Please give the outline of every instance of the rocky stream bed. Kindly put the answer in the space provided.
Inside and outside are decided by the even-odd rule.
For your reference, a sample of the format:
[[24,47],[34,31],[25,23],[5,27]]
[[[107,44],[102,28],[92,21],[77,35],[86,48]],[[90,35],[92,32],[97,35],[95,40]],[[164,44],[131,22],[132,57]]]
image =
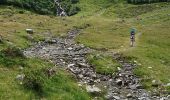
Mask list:
[[[78,80],[78,85],[80,86],[85,85],[86,87],[87,92],[89,92],[95,94],[99,94],[102,92],[102,88],[106,88],[107,92],[104,97],[108,100],[170,100],[170,96],[156,95],[151,95],[151,93],[146,91],[140,83],[140,78],[139,78],[132,73],[134,68],[138,66],[134,63],[129,62],[122,58],[120,54],[111,54],[113,55],[113,59],[117,60],[121,65],[121,68],[117,69],[119,70],[113,77],[110,75],[104,75],[96,73],[95,69],[86,59],[86,55],[90,53],[96,51],[94,50],[84,46],[83,44],[77,44],[74,40],[77,35],[79,35],[79,30],[76,29],[69,31],[66,37],[62,38],[53,38],[37,43],[33,46],[25,50],[24,51],[24,55],[28,57],[36,57],[49,60],[51,61],[58,66],[62,67],[70,72],[74,75],[75,75]],[[100,84],[100,87],[97,86]]]

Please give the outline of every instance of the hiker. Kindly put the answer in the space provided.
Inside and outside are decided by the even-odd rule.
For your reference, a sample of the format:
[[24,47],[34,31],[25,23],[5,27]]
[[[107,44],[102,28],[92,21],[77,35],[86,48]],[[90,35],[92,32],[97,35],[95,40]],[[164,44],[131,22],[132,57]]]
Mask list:
[[133,27],[130,32],[130,42],[131,40],[130,46],[133,47],[134,46],[135,38],[135,29]]

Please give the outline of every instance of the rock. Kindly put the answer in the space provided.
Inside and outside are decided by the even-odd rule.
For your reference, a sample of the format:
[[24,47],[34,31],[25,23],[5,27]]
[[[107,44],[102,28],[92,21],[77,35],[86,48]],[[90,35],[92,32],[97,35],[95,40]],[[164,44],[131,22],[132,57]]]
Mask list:
[[118,96],[113,96],[114,99],[119,100],[120,100],[120,97]]
[[21,66],[19,66],[19,69],[21,70],[25,69]]
[[136,85],[130,85],[129,88],[133,90],[137,89],[136,88]]
[[132,98],[133,97],[132,94],[128,93],[130,94],[127,94],[127,98]]
[[69,52],[70,51],[74,49],[71,47],[68,48]]
[[17,75],[16,78],[17,80],[22,81],[23,81],[23,80],[25,76],[24,74],[19,74],[21,75]]
[[123,83],[121,79],[117,79],[116,82],[117,85],[121,86],[122,84]]
[[84,63],[76,63],[80,66],[78,67],[89,67],[89,65]]
[[79,83],[78,86],[81,87],[82,87],[82,84]]
[[68,67],[72,67],[76,64],[69,64]]
[[154,87],[158,87],[160,85],[158,81],[154,80],[152,80],[152,86]]
[[121,68],[119,67],[117,67],[118,71],[121,71]]
[[82,76],[84,75],[80,74],[77,76],[81,79],[84,77]]
[[33,34],[33,29],[26,29],[26,32],[29,34]]
[[169,87],[170,85],[170,83],[168,83],[164,86]]
[[142,85],[138,84],[136,86],[137,89],[143,89],[144,87]]
[[97,87],[93,85],[93,86],[88,85],[87,84],[86,89],[88,93],[96,94],[100,94],[101,92],[101,90]]
[[148,69],[152,69],[152,67],[148,67]]

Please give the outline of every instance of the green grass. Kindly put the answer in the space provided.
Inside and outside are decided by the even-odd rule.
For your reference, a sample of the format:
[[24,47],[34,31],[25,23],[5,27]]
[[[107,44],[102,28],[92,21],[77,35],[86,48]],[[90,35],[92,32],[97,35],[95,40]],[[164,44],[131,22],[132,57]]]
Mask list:
[[101,54],[97,53],[99,54],[94,53],[94,54],[89,55],[87,58],[89,62],[93,65],[97,73],[108,75],[108,74],[111,75],[113,75],[117,70],[119,66],[120,68],[120,66],[117,61],[113,60],[112,56],[105,55]]
[[[55,66],[45,61],[40,60],[35,58],[36,59],[23,59],[22,63],[23,62],[25,66],[22,66],[19,62],[13,62],[9,67],[4,64],[3,65],[0,59],[1,66],[0,64],[0,99],[7,99],[18,100],[22,99],[26,100],[33,99],[42,99],[42,98],[50,100],[56,100],[54,99],[58,98],[58,100],[89,100],[90,98],[89,94],[86,93],[83,88],[78,87],[78,86],[75,79],[74,81],[74,77],[68,73],[68,72],[58,68],[56,74],[53,76],[49,78],[48,77],[43,75],[45,73],[41,70],[43,69],[49,68]],[[20,74],[30,75],[32,74],[27,74],[27,72],[33,73],[35,72],[38,74],[33,74],[35,75],[34,78],[38,78],[38,79],[41,83],[39,84],[42,84],[42,93],[41,95],[32,89],[27,86],[28,87],[24,87],[24,85],[21,85],[19,84],[20,82],[16,80],[16,76]],[[20,70],[21,65],[24,69],[22,70]],[[43,81],[39,80],[40,77],[44,80]],[[6,64],[10,61],[6,60]],[[40,74],[36,72],[39,71],[41,71]],[[17,60],[17,58],[12,58],[15,60]],[[36,80],[31,80],[34,81]]]
[[[73,26],[76,26],[72,20],[68,18],[63,19],[59,17],[49,16],[39,15],[22,9],[11,7],[13,6],[0,6],[0,25],[1,23],[0,30],[0,35],[3,37],[4,41],[7,41],[19,47],[24,48],[25,48],[32,44],[30,43],[33,41],[29,40],[28,34],[24,31],[26,30],[24,29],[31,28],[34,30],[34,34],[32,36],[34,41],[37,41],[42,40],[45,38],[65,35],[70,28],[71,30]],[[20,11],[23,11],[23,14],[20,13]]]
[[[169,39],[170,35],[169,33],[170,29],[170,20],[169,13],[170,15],[169,3],[154,3],[156,4],[142,5],[139,6],[137,5],[121,4],[106,8],[103,13],[98,14],[98,12],[94,13],[88,18],[85,17],[84,20],[92,26],[88,28],[83,30],[81,35],[76,39],[77,41],[86,45],[87,46],[97,49],[103,49],[116,52],[120,52],[124,54],[124,56],[128,56],[137,58],[138,63],[142,65],[137,68],[134,73],[138,75],[144,79],[142,83],[144,84],[146,88],[151,89],[151,81],[155,79],[159,81],[163,84],[170,83],[169,77],[170,77],[169,71],[170,71],[169,67],[170,57],[168,50],[169,51],[170,47],[169,43],[170,43]],[[129,45],[129,31],[131,27],[135,27],[137,29],[137,33],[136,46],[132,48]],[[136,17],[137,16],[143,20],[137,20]],[[104,15],[107,14],[111,14],[110,17]],[[98,9],[97,7],[92,10],[94,10]],[[99,61],[99,63],[97,62],[98,65],[102,61]],[[149,68],[152,67],[152,69]]]
[[[76,15],[71,17],[63,18],[51,16],[47,16],[35,14],[29,11],[9,6],[0,6],[0,34],[3,38],[4,43],[0,44],[0,50],[8,47],[12,45],[21,48],[26,48],[31,45],[31,41],[28,37],[28,35],[25,31],[26,28],[33,28],[35,32],[32,36],[34,41],[44,40],[45,38],[59,36],[64,36],[66,32],[74,27],[82,28],[81,33],[76,39],[77,42],[82,43],[88,46],[98,50],[121,52],[125,56],[130,57],[134,57],[137,61],[140,66],[136,69],[135,69],[134,73],[143,78],[142,82],[147,89],[152,89],[151,81],[155,79],[163,83],[163,84],[170,83],[169,77],[170,65],[169,61],[170,57],[169,52],[170,47],[169,43],[170,33],[169,35],[170,27],[170,20],[169,13],[170,15],[169,3],[160,3],[145,5],[131,5],[121,1],[116,3],[110,3],[110,1],[102,0],[79,0],[81,1],[77,4],[81,9],[80,13]],[[27,71],[49,67],[54,66],[49,63],[38,59],[14,58],[4,56],[0,58],[0,99],[33,99],[42,98],[46,99],[51,100],[58,98],[60,100],[85,100],[90,99],[90,96],[82,89],[77,86],[75,81],[70,74],[58,68],[57,74],[53,77],[49,79],[44,79],[44,94],[41,98],[34,92],[32,90],[24,88],[16,82],[15,77],[23,72],[19,70],[19,66],[24,66],[24,70]],[[98,73],[111,74],[116,71],[119,64],[110,57],[112,56],[101,55],[93,54],[88,57],[90,62],[94,65],[96,70]],[[132,48],[129,45],[129,31],[131,27],[135,27],[137,29],[137,33],[136,46]],[[136,20],[136,16],[140,17],[143,20]],[[53,34],[46,34],[50,32]],[[10,66],[7,65],[8,61]],[[90,27],[85,27],[87,25]],[[166,88],[169,90],[169,87]]]
[[[22,85],[21,86],[17,80],[15,79],[18,74],[21,74],[25,72],[32,72],[46,68],[52,67],[54,66],[46,61],[43,61],[36,58],[29,59],[22,57],[18,57],[12,56],[10,52],[8,51],[6,56],[4,52],[0,52],[0,99],[14,99],[18,100],[22,99],[26,100],[33,99],[42,99],[42,98],[50,100],[56,100],[56,98],[59,100],[86,100],[90,99],[90,97],[84,90],[84,88],[80,88],[77,84],[75,79],[67,72],[63,70],[59,69],[57,70],[57,74],[51,78],[50,79],[46,78],[44,78],[43,87],[43,95],[38,95],[34,90],[30,89],[28,89]],[[28,39],[28,35],[25,31],[26,28],[33,28],[34,30],[34,34],[32,35],[33,39],[33,41],[39,41],[49,37],[64,36],[67,32],[70,28],[71,29],[76,26],[81,27],[82,24],[76,25],[76,24],[71,18],[67,18],[63,19],[59,17],[39,15],[22,9],[11,7],[13,6],[0,6],[0,25],[1,23],[0,30],[0,35],[1,35],[3,39],[3,43],[0,44],[0,50],[3,50],[9,47],[26,48],[32,44],[32,40]],[[24,70],[22,71],[18,68],[22,66],[23,68],[24,66]],[[39,75],[34,76],[36,77],[42,77],[41,74]],[[51,34],[47,34],[47,32],[51,32]],[[22,11],[24,13],[19,13]]]

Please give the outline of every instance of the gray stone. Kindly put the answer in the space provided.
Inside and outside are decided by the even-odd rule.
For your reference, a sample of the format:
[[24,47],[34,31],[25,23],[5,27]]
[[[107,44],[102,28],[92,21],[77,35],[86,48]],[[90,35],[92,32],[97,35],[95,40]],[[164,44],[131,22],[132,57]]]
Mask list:
[[158,81],[154,80],[152,80],[152,86],[157,87],[160,85]]
[[121,79],[117,79],[116,82],[117,85],[121,86],[122,84],[122,80]]
[[130,94],[127,94],[127,98],[132,98],[133,97],[132,94],[128,93]]
[[80,66],[78,67],[89,67],[89,65],[84,63],[76,63]]
[[69,47],[68,50],[70,50],[70,51],[74,49],[71,47]]
[[170,85],[170,83],[168,83],[164,86],[169,87]]
[[26,32],[29,34],[33,34],[33,29],[26,29]]
[[93,86],[88,85],[87,84],[86,89],[88,93],[97,94],[101,93],[101,89],[100,89],[97,87],[93,85]]
[[118,96],[113,96],[114,99],[119,100],[120,100],[120,97]]
[[137,89],[143,89],[144,87],[142,85],[138,84],[136,86]]
[[25,76],[24,74],[20,74],[16,76],[16,79],[20,81],[24,81],[23,80]]
[[84,77],[82,76],[84,75],[80,74],[78,76],[80,79]]

